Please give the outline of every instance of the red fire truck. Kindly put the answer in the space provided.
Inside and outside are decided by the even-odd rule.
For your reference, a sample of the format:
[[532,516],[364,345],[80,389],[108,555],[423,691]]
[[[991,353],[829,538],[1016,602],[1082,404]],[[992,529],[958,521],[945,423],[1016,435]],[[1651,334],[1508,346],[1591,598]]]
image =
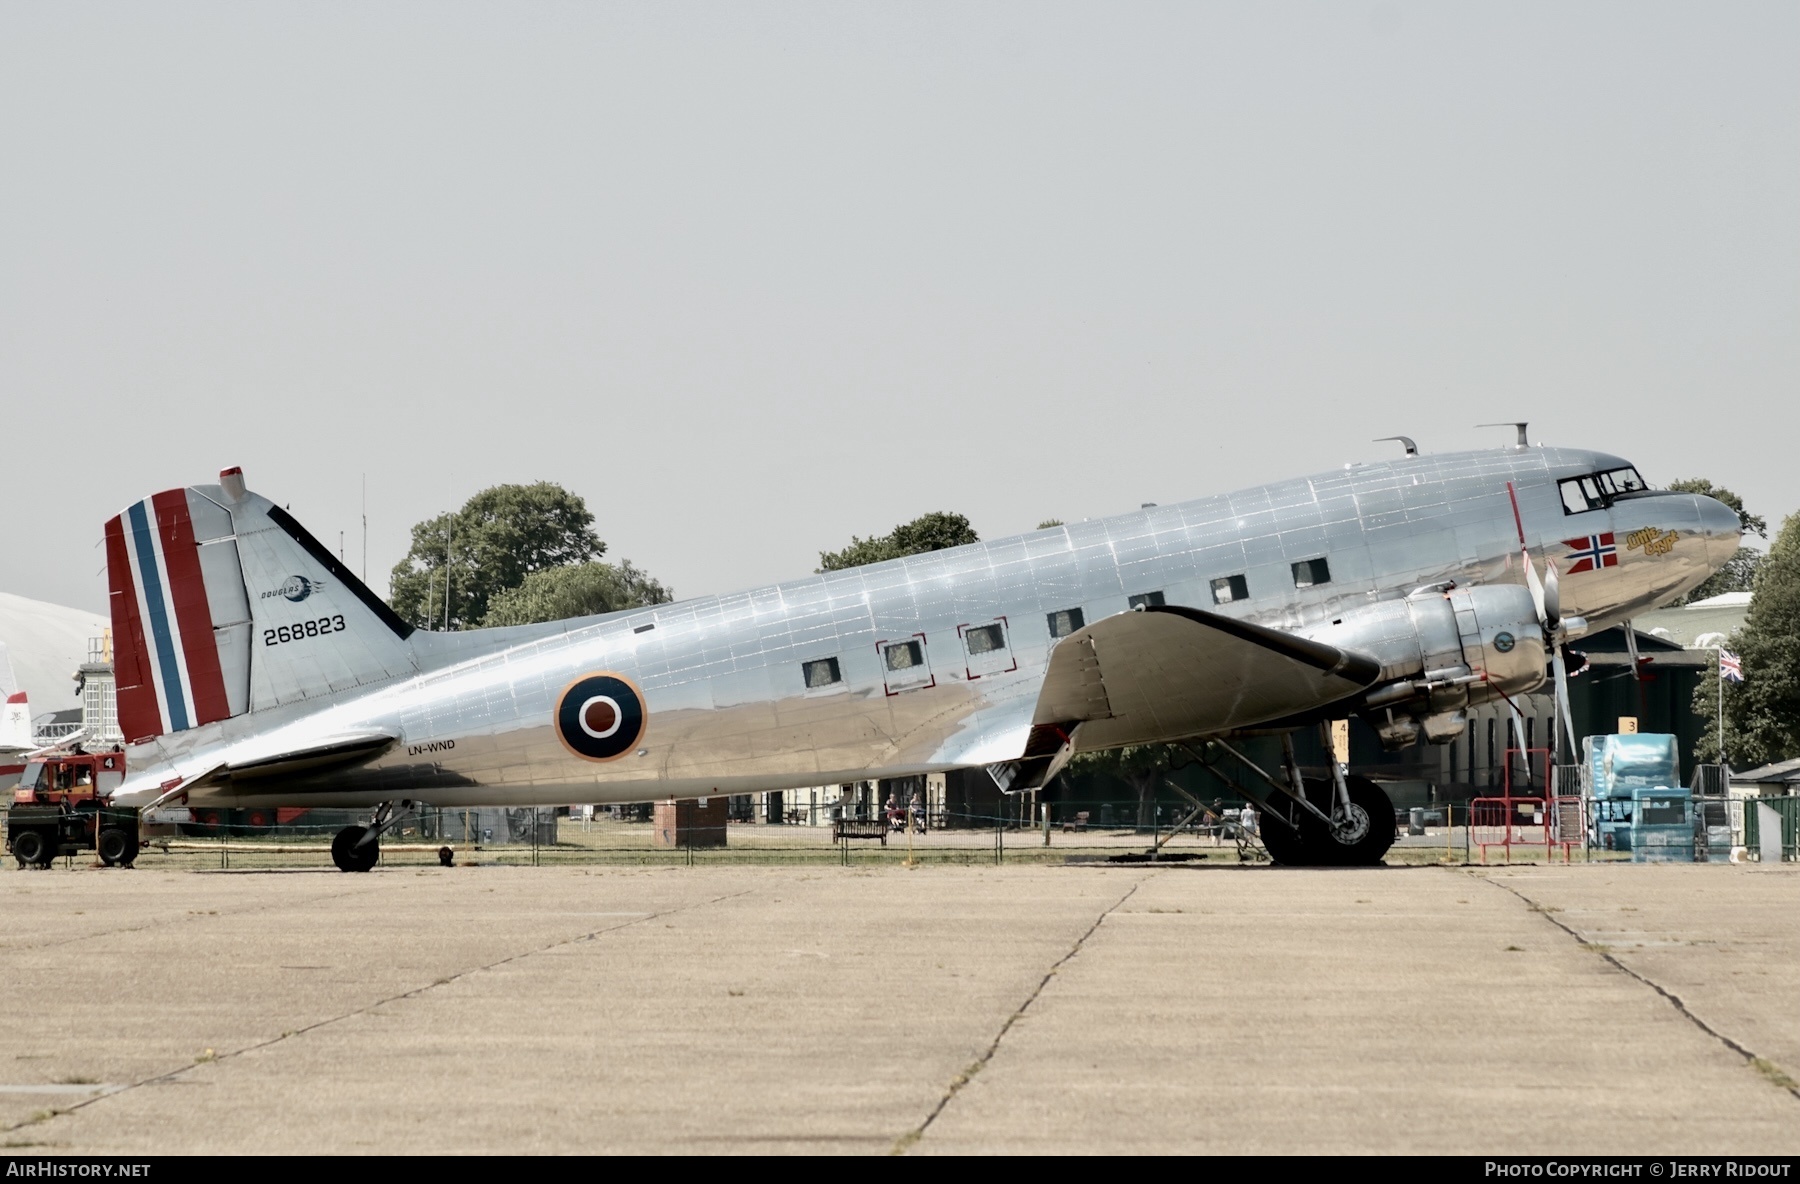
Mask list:
[[130,867],[140,853],[139,812],[134,808],[111,806],[109,797],[124,780],[125,754],[121,749],[88,753],[77,746],[69,751],[36,756],[27,763],[14,792],[6,821],[6,846],[21,867],[48,868],[58,856],[95,849],[105,865]]

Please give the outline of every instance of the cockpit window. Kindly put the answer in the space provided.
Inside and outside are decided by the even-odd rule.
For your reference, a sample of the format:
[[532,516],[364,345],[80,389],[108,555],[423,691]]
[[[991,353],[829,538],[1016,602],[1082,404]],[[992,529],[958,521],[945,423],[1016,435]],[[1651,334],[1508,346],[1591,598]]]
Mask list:
[[1597,479],[1603,493],[1609,496],[1616,496],[1620,494],[1645,491],[1648,487],[1634,469],[1630,467],[1608,471],[1598,474]]
[[1575,514],[1608,507],[1621,496],[1645,492],[1649,487],[1634,468],[1630,466],[1559,481],[1559,489],[1566,514]]

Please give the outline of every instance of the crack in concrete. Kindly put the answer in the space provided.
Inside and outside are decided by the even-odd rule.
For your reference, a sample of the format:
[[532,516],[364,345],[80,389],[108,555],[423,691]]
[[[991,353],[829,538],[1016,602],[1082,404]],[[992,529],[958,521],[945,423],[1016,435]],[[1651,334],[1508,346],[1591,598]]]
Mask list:
[[1623,962],[1608,948],[1596,942],[1589,941],[1572,927],[1560,920],[1544,906],[1505,882],[1483,876],[1485,881],[1510,893],[1522,901],[1534,912],[1596,954],[1613,967],[1652,990],[1666,1001],[1685,1019],[1702,1032],[1745,1059],[1747,1066],[1795,1098],[1800,1100],[1800,1086],[1784,1084],[1778,1079],[1786,1076],[1775,1064],[1709,1024],[1690,1009],[1681,997]]
[[958,1094],[994,1057],[1001,1043],[1012,1028],[1038,998],[1063,965],[1076,956],[1105,920],[1122,906],[1145,882],[1141,877],[1117,900],[1103,911],[1062,956],[1053,963],[1020,1006],[1006,1018],[985,1051],[950,1082],[943,1095],[920,1124],[897,1139],[890,1150],[890,1155],[903,1155],[922,1138],[924,1134]]
[[645,914],[463,970],[422,985],[238,1048],[110,1089],[103,1093],[68,1106],[42,1112],[5,1128],[4,1133],[9,1134],[85,1108],[145,1086],[168,1082],[202,1065],[216,1064],[276,1045],[395,1002],[419,997],[430,991],[468,977],[553,950],[587,941],[653,920],[748,895],[751,889]]
[[[183,915],[153,918],[139,925],[100,930],[71,937],[36,943],[0,946],[0,952],[49,950],[93,940],[140,932],[192,920],[201,914],[190,911]],[[295,908],[295,901],[285,900],[204,914],[203,916],[242,917],[283,908]],[[363,895],[375,889],[376,881],[371,881],[369,885],[360,885],[351,888],[323,893],[300,902],[301,906],[308,907],[321,902]]]

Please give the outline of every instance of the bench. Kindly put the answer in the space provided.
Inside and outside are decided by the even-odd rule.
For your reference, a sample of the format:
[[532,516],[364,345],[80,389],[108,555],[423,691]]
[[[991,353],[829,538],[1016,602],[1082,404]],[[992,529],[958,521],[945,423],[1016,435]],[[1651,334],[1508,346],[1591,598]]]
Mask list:
[[878,839],[884,847],[887,842],[888,831],[886,819],[836,819],[833,824],[833,835],[834,841],[844,842],[853,839]]
[[1087,811],[1080,811],[1075,814],[1072,821],[1066,819],[1062,826],[1063,833],[1069,833],[1073,831],[1083,831],[1087,829],[1091,813]]

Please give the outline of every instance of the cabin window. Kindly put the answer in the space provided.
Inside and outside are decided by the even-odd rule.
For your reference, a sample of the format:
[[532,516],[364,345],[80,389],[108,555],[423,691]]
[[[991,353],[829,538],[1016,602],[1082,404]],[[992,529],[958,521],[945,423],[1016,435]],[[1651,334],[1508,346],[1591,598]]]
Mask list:
[[1163,592],[1159,590],[1136,595],[1129,596],[1129,607],[1134,610],[1147,607],[1159,607],[1165,605],[1165,597]]
[[803,667],[805,686],[809,689],[825,687],[842,682],[841,670],[838,657],[831,657],[823,659],[804,662]]
[[910,639],[877,642],[884,669],[884,685],[889,696],[903,691],[928,688],[937,684],[928,661],[924,634],[916,634]]
[[1007,618],[1001,617],[988,623],[959,626],[967,657],[965,667],[966,676],[971,679],[1017,670],[1017,663],[1009,647]]
[[999,623],[967,628],[963,633],[969,656],[976,656],[1004,649],[1006,645],[1003,627]]
[[886,669],[891,672],[900,672],[923,666],[924,662],[921,642],[914,640],[889,643],[885,648],[884,655]]
[[1084,616],[1080,607],[1048,613],[1047,616],[1049,632],[1052,639],[1058,639],[1084,627]]
[[1240,574],[1215,579],[1211,581],[1211,592],[1214,603],[1220,605],[1248,599],[1247,579],[1245,575]]
[[1291,565],[1295,588],[1305,588],[1330,583],[1330,576],[1327,558],[1320,557],[1296,562]]

